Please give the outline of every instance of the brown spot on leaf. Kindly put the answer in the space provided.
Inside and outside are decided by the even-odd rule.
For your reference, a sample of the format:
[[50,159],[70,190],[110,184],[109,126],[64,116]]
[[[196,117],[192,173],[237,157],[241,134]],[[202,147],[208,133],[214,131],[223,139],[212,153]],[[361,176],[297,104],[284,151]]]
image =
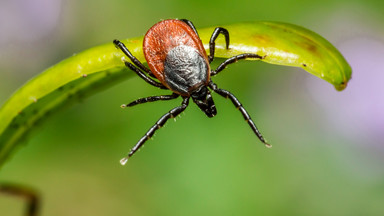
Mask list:
[[270,37],[269,37],[265,35],[255,35],[251,38],[253,38],[253,40],[261,44],[267,44],[272,42]]
[[313,53],[316,53],[317,51],[317,47],[311,43],[303,42],[305,43],[299,43],[299,47],[300,46],[309,51]]

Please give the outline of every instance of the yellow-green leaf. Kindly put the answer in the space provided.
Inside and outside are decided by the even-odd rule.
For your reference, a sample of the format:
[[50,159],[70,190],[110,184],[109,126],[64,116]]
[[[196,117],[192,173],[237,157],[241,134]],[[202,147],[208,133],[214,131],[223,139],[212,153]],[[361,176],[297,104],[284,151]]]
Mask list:
[[[53,113],[105,88],[135,75],[126,68],[121,60],[123,53],[114,47],[111,37],[111,42],[87,50],[68,58],[46,70],[29,81],[12,95],[0,108],[0,164],[2,164],[9,155],[30,133],[34,128]],[[334,85],[337,90],[343,90],[351,76],[351,68],[338,50],[326,40],[317,34],[299,26],[284,23],[272,22],[250,22],[221,26],[227,28],[230,34],[230,50],[225,50],[225,42],[223,37],[217,38],[215,57],[228,58],[241,53],[255,53],[266,57],[262,61],[274,64],[301,67],[308,72],[325,80]],[[141,48],[143,37],[121,40],[140,61],[145,61]],[[206,49],[208,50],[208,42],[215,27],[198,29],[200,36]]]

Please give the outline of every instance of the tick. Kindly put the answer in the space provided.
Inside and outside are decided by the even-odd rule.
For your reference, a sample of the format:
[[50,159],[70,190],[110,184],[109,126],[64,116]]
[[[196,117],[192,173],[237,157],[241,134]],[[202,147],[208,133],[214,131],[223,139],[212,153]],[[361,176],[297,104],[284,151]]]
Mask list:
[[217,112],[210,90],[226,98],[230,99],[235,106],[240,112],[260,141],[264,143],[267,147],[272,147],[265,140],[248,113],[239,101],[233,94],[226,90],[218,88],[211,78],[219,73],[228,65],[247,58],[261,59],[265,58],[257,54],[247,53],[234,56],[226,60],[218,66],[215,70],[211,70],[210,65],[214,58],[215,50],[215,41],[221,33],[225,38],[226,49],[229,49],[230,37],[227,29],[220,27],[215,28],[209,42],[209,55],[206,53],[197,31],[191,21],[184,19],[170,19],[159,22],[149,29],[144,38],[143,43],[143,52],[149,68],[143,65],[128,49],[121,41],[114,40],[115,46],[121,50],[132,62],[129,62],[123,58],[125,65],[133,71],[146,82],[158,88],[172,91],[173,93],[169,95],[152,96],[138,99],[128,104],[123,104],[122,107],[131,107],[135,105],[162,100],[170,100],[181,97],[182,101],[181,105],[172,109],[160,118],[146,133],[120,162],[123,166],[128,160],[147,140],[153,136],[155,132],[165,124],[168,119],[174,118],[184,111],[189,104],[189,99],[192,98],[193,102],[209,117],[214,117]]

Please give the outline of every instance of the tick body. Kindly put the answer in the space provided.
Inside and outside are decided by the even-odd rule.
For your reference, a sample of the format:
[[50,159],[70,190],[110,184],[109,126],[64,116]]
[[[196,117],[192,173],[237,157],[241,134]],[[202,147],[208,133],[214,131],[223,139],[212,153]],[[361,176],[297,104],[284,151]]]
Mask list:
[[151,71],[160,82],[169,89],[182,96],[190,96],[193,91],[200,86],[208,84],[210,76],[210,70],[208,58],[201,41],[196,32],[184,22],[179,20],[165,20],[154,25],[145,35],[143,43],[143,52]]
[[130,157],[143,145],[146,140],[152,137],[156,130],[163,126],[168,119],[176,117],[187,108],[190,98],[209,117],[215,116],[217,112],[211,93],[209,89],[230,100],[239,110],[258,138],[268,147],[270,147],[261,134],[247,112],[237,98],[227,90],[219,89],[216,84],[212,82],[211,77],[217,74],[230,64],[246,58],[262,59],[265,58],[256,54],[246,53],[231,57],[219,65],[215,70],[211,70],[210,65],[214,58],[215,46],[215,40],[221,34],[225,37],[227,50],[229,47],[229,32],[224,28],[219,27],[215,29],[211,37],[209,45],[209,57],[207,54],[193,24],[188,20],[171,19],[159,22],[149,29],[144,38],[143,45],[143,52],[149,67],[145,67],[138,59],[131,54],[129,50],[124,44],[117,40],[113,41],[116,47],[122,50],[132,62],[124,61],[125,65],[131,69],[144,80],[148,83],[158,88],[171,90],[173,93],[169,95],[153,96],[139,99],[127,104],[122,105],[122,107],[130,107],[141,103],[174,99],[180,96],[183,98],[181,105],[171,110],[160,118],[148,131],[131,150],[127,156],[120,161],[124,165]]

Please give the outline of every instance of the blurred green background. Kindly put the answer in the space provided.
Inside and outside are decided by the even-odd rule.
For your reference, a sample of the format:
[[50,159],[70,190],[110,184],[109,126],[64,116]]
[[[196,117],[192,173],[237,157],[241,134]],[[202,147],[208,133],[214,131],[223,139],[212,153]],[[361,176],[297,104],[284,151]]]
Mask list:
[[[194,22],[197,28],[245,21],[266,20],[287,22],[303,26],[318,33],[330,41],[341,51],[353,68],[352,80],[345,91],[337,92],[330,84],[299,69],[256,62],[243,62],[233,65],[214,79],[218,86],[234,93],[247,109],[263,134],[274,147],[269,150],[262,145],[230,101],[213,94],[219,115],[209,120],[193,103],[176,122],[171,121],[130,160],[126,166],[120,166],[119,161],[158,118],[172,108],[180,104],[181,100],[147,104],[123,110],[118,106],[141,97],[165,94],[136,77],[121,83],[51,118],[35,134],[0,170],[0,182],[11,182],[30,186],[39,190],[42,198],[42,215],[237,215],[384,215],[384,84],[384,27],[384,2],[380,0],[348,0],[210,1],[148,1],[2,0],[0,4],[0,104],[4,103],[13,92],[30,78],[63,59],[85,49],[117,39],[121,39],[143,35],[154,23],[167,18],[187,18]],[[25,202],[17,198],[0,194],[0,216],[21,215]],[[212,66],[217,66],[223,59],[217,59]]]

